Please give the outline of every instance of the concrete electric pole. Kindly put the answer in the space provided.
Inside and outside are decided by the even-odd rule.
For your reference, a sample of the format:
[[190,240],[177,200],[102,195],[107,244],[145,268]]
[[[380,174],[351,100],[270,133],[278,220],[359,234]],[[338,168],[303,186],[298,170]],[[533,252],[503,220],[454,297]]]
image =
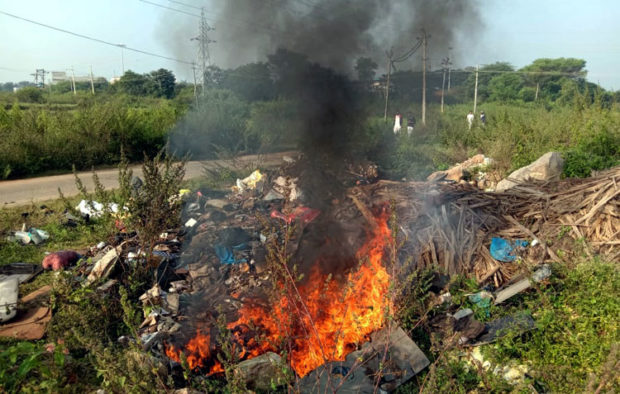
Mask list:
[[387,121],[388,105],[389,96],[390,84],[390,80],[392,64],[393,51],[391,48],[389,51],[385,51],[388,59],[387,68],[387,78],[385,90],[385,98],[384,117],[384,121],[388,122]]
[[94,79],[92,69],[92,64],[90,67],[90,76],[91,88],[91,92],[94,96],[95,94],[94,83]]
[[441,113],[445,112],[444,111],[444,99],[445,89],[446,75],[446,71],[450,72],[449,71],[450,63],[449,57],[444,58],[442,61],[443,76],[442,83],[441,106]]
[[427,52],[427,48],[428,40],[429,36],[427,36],[425,29],[422,29],[422,39],[421,37],[422,43],[422,74],[423,79],[422,84],[422,124],[426,126],[426,72]]
[[476,66],[475,79],[474,100],[474,104],[473,109],[474,114],[476,114],[477,102],[478,83],[478,77],[479,65]]

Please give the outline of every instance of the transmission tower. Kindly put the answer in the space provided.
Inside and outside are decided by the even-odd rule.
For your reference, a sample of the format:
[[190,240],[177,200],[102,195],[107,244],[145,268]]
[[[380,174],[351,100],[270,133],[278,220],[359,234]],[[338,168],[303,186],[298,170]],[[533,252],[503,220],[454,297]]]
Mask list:
[[34,74],[29,74],[33,76],[34,76],[34,81],[38,88],[39,87],[44,87],[45,85],[45,74],[49,74],[49,71],[45,71],[45,69],[36,69]]
[[207,69],[211,63],[209,47],[209,43],[215,43],[216,41],[209,39],[209,32],[215,29],[208,24],[205,16],[204,7],[201,10],[201,14],[199,28],[199,35],[190,40],[198,41],[198,46],[199,60],[201,68],[200,79],[202,86],[202,95],[205,92],[207,83],[206,76]]

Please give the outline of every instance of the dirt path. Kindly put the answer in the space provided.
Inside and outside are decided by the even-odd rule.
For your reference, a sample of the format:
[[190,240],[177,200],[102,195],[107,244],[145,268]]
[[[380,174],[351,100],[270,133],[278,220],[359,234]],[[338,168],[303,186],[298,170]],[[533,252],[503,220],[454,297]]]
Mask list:
[[[60,175],[0,182],[0,206],[9,207],[58,198],[58,188],[60,188],[65,196],[70,197],[78,194],[73,173]],[[228,160],[192,161],[187,163],[185,179],[192,179],[203,175],[203,166],[210,168],[216,168],[220,166],[232,167],[242,165],[270,166],[281,164],[283,156],[294,157],[295,152],[282,152],[265,155],[252,155],[240,157],[233,162]],[[113,189],[118,187],[118,169],[105,169],[97,172],[100,180],[106,189]],[[78,173],[84,185],[89,191],[93,191],[92,171]],[[141,176],[142,172],[140,164],[132,167],[134,175]]]

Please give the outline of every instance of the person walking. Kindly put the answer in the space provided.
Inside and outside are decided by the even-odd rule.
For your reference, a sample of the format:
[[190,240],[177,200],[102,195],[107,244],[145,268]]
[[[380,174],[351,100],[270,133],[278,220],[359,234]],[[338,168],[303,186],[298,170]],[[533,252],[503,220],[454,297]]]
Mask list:
[[481,111],[480,115],[480,119],[482,126],[485,126],[486,124],[486,116],[484,112],[485,111]]
[[398,111],[395,117],[394,127],[393,130],[396,135],[401,129],[401,123],[402,117]]
[[416,121],[414,115],[411,113],[410,113],[407,119],[407,130],[408,136],[411,136]]
[[469,111],[468,115],[467,116],[467,121],[469,130],[471,130],[473,123],[474,119],[474,115],[472,111]]

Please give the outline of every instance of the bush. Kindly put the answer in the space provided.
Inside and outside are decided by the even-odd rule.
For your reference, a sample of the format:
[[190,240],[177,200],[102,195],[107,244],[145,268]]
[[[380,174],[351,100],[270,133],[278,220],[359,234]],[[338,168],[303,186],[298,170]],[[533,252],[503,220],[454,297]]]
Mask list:
[[33,87],[23,87],[18,90],[15,94],[18,100],[22,102],[31,103],[42,103],[46,101],[43,95],[43,91],[39,88]]
[[132,162],[142,160],[144,152],[152,158],[165,144],[168,131],[175,123],[180,113],[172,103],[166,100],[138,101],[119,96],[111,100],[85,97],[80,102],[77,107],[70,110],[57,110],[45,108],[22,109],[16,104],[8,111],[0,108],[0,150],[4,153],[0,158],[0,167],[2,174],[16,177],[30,175],[51,170],[70,170],[74,164],[77,169],[86,169],[95,165],[119,163],[121,145]]
[[565,152],[564,156],[565,160],[565,165],[563,174],[567,177],[586,177],[590,176],[593,170],[602,170],[620,164],[620,133],[611,133],[606,130],[602,130],[592,135],[587,134],[581,137],[575,147]]
[[209,90],[201,99],[198,106],[188,113],[184,119],[173,129],[170,136],[171,148],[174,153],[181,155],[189,154],[194,159],[214,159],[223,154],[241,154],[255,151],[259,145],[256,136],[252,136],[245,132],[246,121],[249,113],[249,105],[242,101],[229,90]]

